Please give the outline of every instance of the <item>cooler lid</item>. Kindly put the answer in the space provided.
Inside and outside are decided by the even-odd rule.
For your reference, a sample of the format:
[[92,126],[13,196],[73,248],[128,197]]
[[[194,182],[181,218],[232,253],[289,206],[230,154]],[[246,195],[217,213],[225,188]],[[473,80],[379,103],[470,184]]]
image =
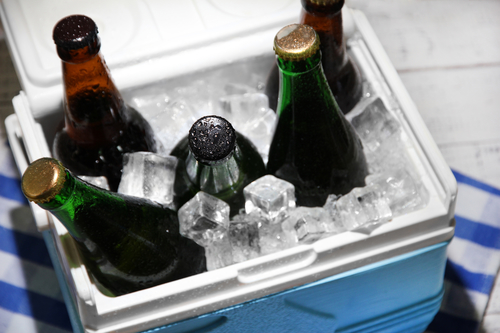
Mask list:
[[[46,111],[60,102],[61,67],[52,38],[53,27],[63,17],[74,14],[82,14],[91,17],[97,24],[102,44],[101,50],[119,88],[136,85],[138,81],[124,78],[132,76],[146,84],[163,76],[173,76],[187,71],[187,67],[196,69],[195,59],[202,61],[203,67],[207,67],[207,61],[216,62],[217,55],[230,62],[239,57],[243,51],[250,55],[271,52],[274,35],[282,26],[297,21],[301,9],[300,0],[182,0],[90,0],[86,1],[72,0],[4,0],[0,2],[2,19],[13,59],[21,84],[27,95],[34,113]],[[175,66],[170,66],[156,60],[192,50],[200,50],[191,56],[175,57]],[[238,40],[229,47],[223,42]],[[238,45],[249,44],[244,50]],[[140,67],[141,75],[136,75]],[[214,52],[205,52],[212,48]],[[57,94],[53,87],[58,87]]]

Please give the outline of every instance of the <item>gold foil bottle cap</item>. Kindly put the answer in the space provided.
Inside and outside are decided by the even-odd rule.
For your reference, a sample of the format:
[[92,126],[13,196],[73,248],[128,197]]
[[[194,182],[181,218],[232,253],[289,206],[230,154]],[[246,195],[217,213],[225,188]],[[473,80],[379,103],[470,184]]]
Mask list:
[[24,194],[29,201],[33,201],[35,203],[43,203],[52,200],[62,189],[65,181],[66,173],[64,166],[57,160],[50,158],[42,158],[31,163],[23,174],[21,186]]
[[284,60],[297,61],[306,59],[313,55],[319,50],[320,42],[318,35],[313,28],[307,25],[299,24],[291,24],[281,29],[277,34],[274,41],[274,50],[277,56]]

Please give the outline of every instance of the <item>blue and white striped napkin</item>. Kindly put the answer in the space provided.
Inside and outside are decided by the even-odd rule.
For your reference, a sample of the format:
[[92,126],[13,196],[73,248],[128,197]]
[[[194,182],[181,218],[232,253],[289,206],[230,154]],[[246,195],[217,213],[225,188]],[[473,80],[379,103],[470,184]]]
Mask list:
[[440,310],[428,328],[428,332],[443,333],[473,333],[477,332],[488,303],[489,298],[500,264],[500,190],[456,172],[453,172],[458,183],[458,194],[455,213],[456,223],[455,235],[448,248],[448,259],[445,274],[445,294]]
[[[27,202],[20,189],[20,176],[5,138],[0,139],[0,333],[69,333],[72,329],[68,315],[51,261],[41,234],[37,230]],[[445,275],[445,294],[441,308],[427,331],[437,333],[474,333],[478,331],[480,322],[486,308],[500,262],[500,190],[455,172],[459,188],[456,210],[456,228],[455,235],[448,248],[448,260]]]
[[67,333],[72,331],[71,325],[64,301],[60,289],[42,234],[38,232],[27,201],[20,189],[20,176],[6,141],[0,140],[0,333]]

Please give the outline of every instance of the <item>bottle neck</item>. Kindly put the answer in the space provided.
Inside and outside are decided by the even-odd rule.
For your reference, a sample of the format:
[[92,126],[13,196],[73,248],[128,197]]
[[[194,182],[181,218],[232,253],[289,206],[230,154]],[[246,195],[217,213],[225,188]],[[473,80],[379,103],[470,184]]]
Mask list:
[[71,235],[77,239],[81,239],[81,235],[77,231],[74,224],[76,212],[80,205],[84,204],[84,200],[79,194],[82,189],[81,188],[84,184],[80,182],[68,171],[66,171],[65,183],[61,191],[53,199],[48,202],[42,203],[38,203],[39,206],[44,209],[49,211],[61,221]]
[[209,162],[197,160],[195,156],[190,149],[186,161],[186,169],[190,182],[200,189],[202,191],[215,195],[219,194],[231,189],[236,184],[240,181],[241,173],[239,162],[241,159],[241,152],[237,144],[236,144],[233,152],[223,159]]
[[323,61],[323,65],[325,73],[337,73],[345,64],[348,61],[346,51],[343,33],[343,26],[341,10],[345,1],[329,5],[318,5],[313,3],[309,0],[302,0],[302,9],[300,17],[300,23],[313,27],[318,34],[321,42],[320,46],[322,53]]
[[81,56],[79,60],[62,61],[65,105],[65,128],[69,136],[81,146],[96,147],[111,145],[118,137],[125,127],[126,121],[125,104],[111,77],[109,70],[100,52],[93,54],[86,53],[86,57]]
[[341,112],[336,102],[330,89],[324,74],[321,62],[321,53],[319,50],[316,54],[304,60],[298,61],[289,61],[278,58],[277,61],[280,72],[280,84],[281,86],[279,95],[278,116],[285,112],[305,112],[305,109],[312,116],[325,110],[332,114],[335,120],[341,119]]

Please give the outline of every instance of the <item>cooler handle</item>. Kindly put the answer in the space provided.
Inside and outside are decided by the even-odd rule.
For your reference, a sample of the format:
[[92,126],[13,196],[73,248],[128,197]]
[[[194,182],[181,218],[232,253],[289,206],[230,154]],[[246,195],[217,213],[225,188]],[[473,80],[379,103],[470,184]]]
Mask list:
[[[21,175],[22,175],[28,166],[28,160],[24,149],[22,141],[23,137],[23,134],[20,123],[16,114],[11,114],[6,118],[5,122],[9,143],[15,160]],[[38,231],[42,232],[49,229],[49,222],[47,212],[32,202],[29,202]]]

